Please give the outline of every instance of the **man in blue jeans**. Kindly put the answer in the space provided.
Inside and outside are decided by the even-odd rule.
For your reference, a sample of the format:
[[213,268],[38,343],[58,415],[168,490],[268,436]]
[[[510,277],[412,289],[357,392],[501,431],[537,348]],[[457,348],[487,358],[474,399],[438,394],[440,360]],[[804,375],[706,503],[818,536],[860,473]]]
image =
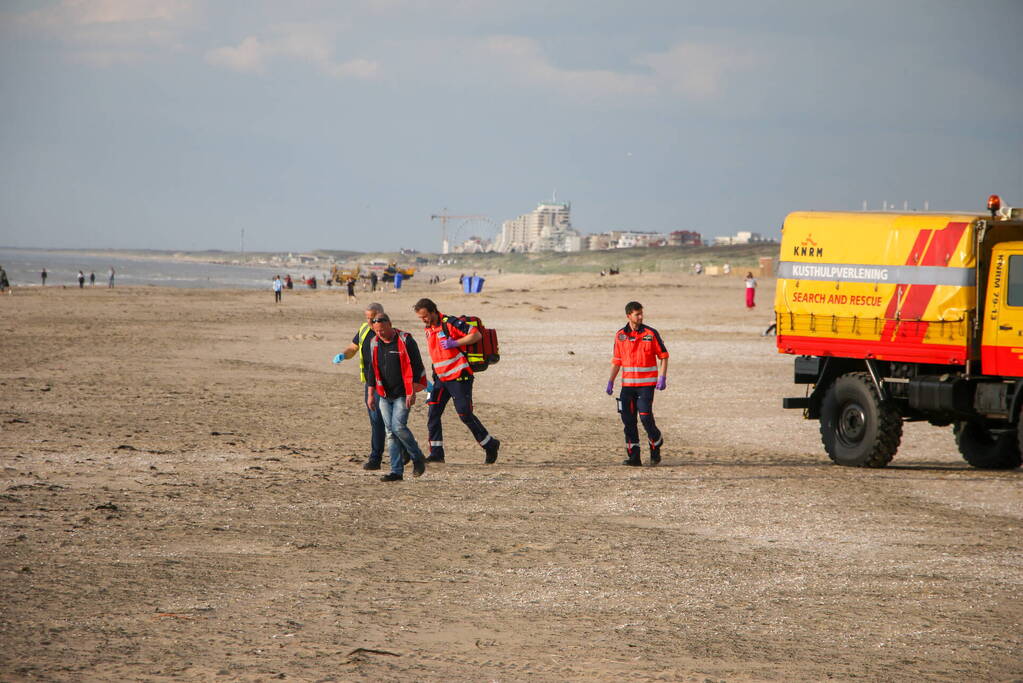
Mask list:
[[425,388],[426,380],[422,359],[415,341],[409,333],[393,328],[388,314],[380,313],[371,320],[374,334],[363,360],[367,385],[370,389],[367,399],[367,407],[372,411],[378,406],[385,428],[392,438],[389,451],[391,472],[380,478],[386,482],[402,480],[404,468],[403,449],[408,453],[413,464],[413,475],[419,478],[425,471],[425,457],[407,425],[409,411],[415,403],[417,392]]
[[[334,357],[333,362],[337,364],[358,354],[360,373],[360,380],[364,386],[364,396],[363,403],[368,405],[367,401],[370,390],[364,371],[364,360],[368,352],[369,345],[375,335],[371,323],[373,318],[384,313],[384,307],[379,303],[370,303],[365,310],[366,322],[362,324],[355,334],[350,345],[345,350]],[[379,470],[381,466],[382,453],[389,447],[389,439],[378,407],[368,410],[368,416],[371,427],[371,448],[370,453],[363,465],[363,469],[370,470]]]

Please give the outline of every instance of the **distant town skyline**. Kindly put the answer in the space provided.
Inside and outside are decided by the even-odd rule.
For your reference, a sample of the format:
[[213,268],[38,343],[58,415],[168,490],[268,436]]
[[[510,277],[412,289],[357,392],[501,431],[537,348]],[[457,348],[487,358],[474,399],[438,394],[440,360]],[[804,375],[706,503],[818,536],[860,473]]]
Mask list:
[[496,231],[546,198],[572,200],[572,223],[582,232],[692,230],[709,239],[746,230],[772,238],[789,211],[897,208],[982,211],[989,193],[1023,206],[1023,95],[1017,71],[1023,60],[1023,2],[1008,0],[964,4],[946,0],[812,2],[808,0],[692,2],[438,0],[430,3],[396,0],[214,2],[207,0],[13,0],[0,8],[0,93],[6,108],[0,131],[0,245],[13,247],[232,250],[253,250],[441,251],[440,214],[488,216]]

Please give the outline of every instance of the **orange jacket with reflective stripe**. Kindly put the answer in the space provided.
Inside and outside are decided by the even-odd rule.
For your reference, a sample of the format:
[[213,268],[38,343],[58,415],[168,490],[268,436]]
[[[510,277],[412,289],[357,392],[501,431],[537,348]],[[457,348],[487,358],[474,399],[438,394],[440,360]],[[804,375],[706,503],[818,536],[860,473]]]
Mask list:
[[634,331],[627,325],[615,333],[612,364],[622,368],[622,387],[655,386],[658,378],[658,359],[667,358],[669,354],[658,332],[653,328],[643,325]]
[[425,327],[425,331],[429,352],[435,373],[440,381],[452,381],[458,379],[465,370],[470,377],[473,373],[466,358],[459,348],[445,349],[441,347],[440,342],[450,334],[452,339],[458,339],[470,334],[458,328],[458,319],[440,314],[438,325],[429,325]]

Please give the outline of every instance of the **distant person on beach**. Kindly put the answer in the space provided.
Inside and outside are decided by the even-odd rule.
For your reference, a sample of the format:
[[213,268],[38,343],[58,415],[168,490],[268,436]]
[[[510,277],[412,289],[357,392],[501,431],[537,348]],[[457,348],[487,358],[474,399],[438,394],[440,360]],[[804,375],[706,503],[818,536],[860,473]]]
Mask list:
[[693,268],[694,274],[699,275],[701,275],[703,271],[703,267],[702,263],[698,262],[694,264]]
[[90,283],[90,287],[95,285],[95,274],[94,272],[90,272],[89,279]]
[[755,295],[757,284],[756,280],[751,272],[748,272],[745,279],[746,305],[747,309],[753,309],[755,306]]
[[403,453],[407,453],[413,464],[413,475],[417,477],[425,473],[425,458],[414,436],[407,426],[408,413],[416,401],[416,393],[427,387],[423,363],[417,344],[411,335],[393,327],[387,313],[379,313],[372,319],[372,324],[375,335],[369,344],[369,352],[363,357],[363,372],[369,389],[367,393],[367,409],[379,411],[385,428],[391,438],[389,448],[390,472],[380,478],[384,482],[403,480],[404,462]]
[[46,269],[45,267],[41,269],[40,275],[42,283],[42,287],[46,285],[46,281],[48,274]]
[[374,410],[369,408],[368,401],[371,388],[366,379],[364,360],[369,352],[369,344],[375,335],[371,321],[384,313],[384,306],[379,303],[370,303],[364,311],[366,320],[355,333],[349,346],[333,358],[333,363],[338,364],[358,354],[360,380],[363,385],[364,393],[362,401],[367,408],[371,431],[371,452],[362,466],[364,470],[380,470],[382,454],[389,451],[391,437],[385,428],[378,404]]
[[621,391],[619,397],[619,411],[623,423],[627,457],[623,464],[629,466],[641,466],[641,446],[638,432],[637,415],[647,435],[650,449],[650,465],[654,466],[660,463],[663,437],[655,422],[652,407],[655,389],[663,391],[666,387],[666,376],[669,355],[659,333],[653,328],[644,325],[643,307],[639,302],[631,301],[624,307],[628,323],[615,333],[610,375],[606,388],[607,395],[613,395],[615,378],[622,372]]
[[272,285],[274,296],[275,303],[280,303],[282,298],[283,283],[279,275],[275,275]]
[[84,288],[85,276],[82,270],[78,271],[77,279],[79,284],[80,289]]
[[378,280],[378,276],[374,270],[370,275],[371,291],[375,292],[377,290]]
[[350,277],[346,280],[347,294],[349,303],[358,301],[355,292],[355,281],[354,277]]
[[293,288],[293,281],[290,275],[291,274],[286,274],[284,281],[285,285],[285,286],[288,290],[292,290]]
[[115,271],[113,267],[111,266],[108,271],[108,288],[114,288]]
[[13,293],[11,289],[9,281],[8,276],[4,268],[0,265],[0,294],[7,290],[9,294]]

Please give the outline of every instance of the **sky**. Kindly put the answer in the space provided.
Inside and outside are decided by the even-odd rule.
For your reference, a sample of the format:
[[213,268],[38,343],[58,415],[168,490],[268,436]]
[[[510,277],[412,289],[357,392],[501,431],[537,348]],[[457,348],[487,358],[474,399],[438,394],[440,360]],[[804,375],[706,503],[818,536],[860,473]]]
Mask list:
[[788,211],[881,209],[983,210],[988,194],[999,193],[1010,206],[1023,204],[1023,0],[858,0],[702,0],[291,0],[5,0],[0,12],[0,247],[265,250],[440,250],[440,213],[488,217],[447,222],[452,238],[486,235],[543,201],[571,202],[573,226],[585,233],[619,229],[656,231],[695,230],[709,237],[747,230],[774,237]]

